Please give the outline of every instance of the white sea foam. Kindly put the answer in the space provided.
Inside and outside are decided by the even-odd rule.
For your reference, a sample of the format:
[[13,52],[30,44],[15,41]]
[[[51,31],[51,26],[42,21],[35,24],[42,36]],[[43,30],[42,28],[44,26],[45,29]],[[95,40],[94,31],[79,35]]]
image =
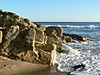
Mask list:
[[48,25],[45,26],[56,26],[66,28],[73,28],[77,29],[75,28],[80,29],[100,29],[100,26],[94,25],[89,24],[91,25],[67,25],[59,24],[55,25],[57,24],[53,25],[48,24]]
[[[71,72],[71,74],[78,75],[99,75],[100,73],[100,54],[97,54],[97,55],[91,52],[91,50],[81,51],[83,50],[78,51],[77,49],[73,49],[73,48],[67,45],[63,44],[64,47],[62,47],[66,50],[68,50],[69,48],[70,52],[68,54],[64,53],[57,53],[56,64],[58,64],[59,65],[57,69],[60,71],[65,72]],[[82,70],[78,69],[75,71],[74,72],[72,66],[79,65],[80,64],[84,64],[87,66]],[[87,43],[83,44],[85,43],[82,44],[87,45]],[[69,45],[73,45],[75,44],[71,44]]]

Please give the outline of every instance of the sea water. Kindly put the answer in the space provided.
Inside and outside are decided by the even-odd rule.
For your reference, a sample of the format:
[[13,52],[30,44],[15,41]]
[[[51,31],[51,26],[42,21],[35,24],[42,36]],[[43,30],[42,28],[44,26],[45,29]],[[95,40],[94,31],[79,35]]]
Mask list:
[[[54,63],[58,64],[58,68],[57,66],[58,71],[65,72],[70,72],[71,75],[100,75],[100,22],[41,22],[41,24],[48,26],[56,26],[63,27],[64,31],[64,33],[75,34],[81,35],[86,37],[90,39],[84,42],[80,42],[76,41],[72,43],[63,44],[63,46],[62,46],[64,50],[70,50],[69,53],[57,53],[57,55],[56,62]],[[78,68],[78,69],[74,71],[72,67],[76,65],[80,65],[81,64],[85,64],[86,66],[86,67],[82,69],[83,68]]]

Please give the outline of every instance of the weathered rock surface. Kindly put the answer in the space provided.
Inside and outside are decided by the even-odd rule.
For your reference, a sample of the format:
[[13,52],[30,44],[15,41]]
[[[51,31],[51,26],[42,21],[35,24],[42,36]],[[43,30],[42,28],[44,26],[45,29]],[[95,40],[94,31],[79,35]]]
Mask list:
[[[54,42],[53,42],[49,44],[44,43],[48,41],[45,41],[46,34],[45,36],[45,34],[46,26],[43,26],[37,23],[33,22],[32,22],[29,20],[25,18],[25,19],[19,16],[14,13],[8,12],[3,12],[1,9],[0,11],[0,28],[5,28],[3,29],[4,30],[0,29],[0,54],[8,57],[12,59],[25,61],[34,63],[49,64],[54,64],[54,61],[53,61],[55,57],[54,54],[55,56],[56,46]],[[56,31],[57,35],[61,35],[62,34],[61,31],[59,32]],[[38,44],[38,48],[37,46]],[[57,28],[56,29],[57,31]],[[56,37],[57,39],[57,36]]]
[[34,30],[36,31],[35,39],[35,43],[39,44],[37,43],[42,44],[44,43],[45,36],[44,33],[45,32],[38,28]]
[[62,42],[61,38],[63,33],[63,29],[60,27],[50,26],[52,27],[47,27],[45,32],[46,36],[46,38],[45,42],[48,44],[49,44],[53,43],[57,45],[57,51],[60,52],[62,51]]
[[31,22],[29,19],[25,18],[23,18],[19,16],[14,13],[8,12],[3,12],[1,9],[0,11],[0,55],[3,55],[7,57],[12,59],[25,61],[33,63],[39,63],[43,64],[54,65],[54,63],[56,55],[56,51],[61,52],[62,52],[63,48],[62,50],[62,42],[65,43],[71,42],[74,38],[74,40],[78,40],[82,41],[84,40],[83,37],[77,35],[63,34],[63,29],[60,27],[53,27],[55,26],[47,27],[42,25],[35,22]]
[[53,34],[56,34],[56,36],[61,37],[63,33],[63,29],[61,27],[49,26],[51,27],[47,27],[45,32],[47,36],[49,36]]

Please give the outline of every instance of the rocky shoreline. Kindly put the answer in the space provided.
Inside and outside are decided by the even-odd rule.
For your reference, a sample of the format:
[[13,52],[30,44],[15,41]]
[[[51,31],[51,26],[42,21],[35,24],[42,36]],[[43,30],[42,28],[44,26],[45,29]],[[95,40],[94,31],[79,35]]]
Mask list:
[[52,26],[48,27],[42,25],[35,22],[31,22],[29,19],[25,18],[19,16],[14,13],[10,12],[5,12],[1,10],[0,11],[0,56],[6,57],[15,60],[19,60],[36,64],[40,64],[53,66],[54,64],[55,59],[56,55],[56,50],[57,52],[61,52],[63,51],[62,47],[62,43],[74,42],[72,41],[76,40],[80,42],[86,40],[86,38],[82,36],[74,34],[69,34],[63,33],[63,28],[59,27]]

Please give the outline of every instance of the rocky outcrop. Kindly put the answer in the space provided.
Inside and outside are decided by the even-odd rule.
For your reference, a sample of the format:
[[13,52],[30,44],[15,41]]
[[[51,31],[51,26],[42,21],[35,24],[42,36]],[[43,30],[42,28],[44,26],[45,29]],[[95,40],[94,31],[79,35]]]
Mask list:
[[7,57],[12,59],[25,61],[33,63],[39,63],[43,64],[54,65],[56,55],[56,51],[61,52],[62,52],[63,48],[62,50],[62,43],[65,43],[72,42],[73,39],[78,40],[83,41],[83,37],[77,35],[63,34],[63,29],[61,27],[57,27],[53,26],[49,27],[44,26],[35,22],[31,22],[29,19],[25,18],[23,18],[19,16],[14,13],[8,12],[3,12],[1,9],[0,12],[0,55],[3,55]]
[[[53,43],[48,43],[50,42],[46,39],[45,39],[47,36],[47,32],[44,32],[48,30],[46,30],[46,26],[43,26],[35,22],[31,22],[31,21],[25,18],[23,18],[19,16],[14,13],[8,12],[3,12],[1,9],[0,11],[0,54],[8,57],[12,59],[25,61],[35,63],[39,63],[43,64],[54,65],[55,55],[56,49],[56,45],[54,45],[58,42],[56,41],[57,42],[53,42],[54,40],[55,41],[53,36],[53,41],[52,42]],[[58,38],[58,36],[61,36],[62,32],[57,32],[57,31],[59,28],[58,29],[54,27],[56,31],[57,35],[56,38]],[[51,39],[52,37],[52,36],[50,37]],[[48,37],[49,39],[49,35]]]

